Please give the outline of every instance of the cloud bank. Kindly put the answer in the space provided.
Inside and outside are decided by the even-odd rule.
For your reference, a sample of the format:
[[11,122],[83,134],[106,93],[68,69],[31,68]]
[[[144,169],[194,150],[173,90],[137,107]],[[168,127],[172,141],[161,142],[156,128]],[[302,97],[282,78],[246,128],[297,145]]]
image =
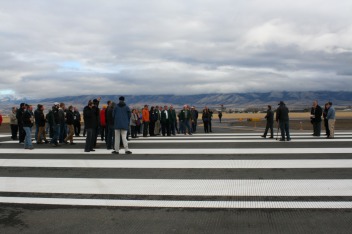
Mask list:
[[20,96],[36,98],[88,94],[189,94],[282,91],[350,90],[352,86],[352,1],[313,0],[305,1],[269,0],[265,1],[253,0],[242,1],[224,0],[192,0],[166,1],[147,0],[143,1],[131,0],[127,1],[57,0],[46,1],[36,0],[20,1],[0,1],[0,94],[13,93]]

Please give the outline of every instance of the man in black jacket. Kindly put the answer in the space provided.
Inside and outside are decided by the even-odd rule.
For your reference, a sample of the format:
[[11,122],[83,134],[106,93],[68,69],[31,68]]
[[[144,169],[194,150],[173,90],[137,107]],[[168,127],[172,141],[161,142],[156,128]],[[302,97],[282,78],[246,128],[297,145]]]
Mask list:
[[313,136],[320,136],[321,132],[322,112],[323,112],[321,107],[319,106],[317,101],[314,101],[311,110],[311,122],[313,126]]
[[85,152],[96,151],[93,149],[96,138],[95,139],[96,133],[95,132],[97,128],[98,121],[97,120],[97,115],[96,110],[92,101],[90,100],[89,99],[88,105],[84,108],[83,113],[84,122],[86,130],[87,135],[86,140],[85,148]]
[[74,126],[75,136],[80,136],[81,128],[81,117],[80,113],[77,108],[78,107],[74,107],[74,113],[73,111],[74,119]]
[[60,124],[59,107],[59,103],[56,102],[53,106],[51,112],[48,113],[52,116],[48,116],[48,119],[49,123],[53,128],[53,136],[50,142],[52,145],[52,146],[56,147],[59,146],[58,142],[60,134]]
[[274,111],[273,113],[271,105],[268,105],[267,113],[265,117],[267,122],[266,124],[266,128],[264,134],[261,136],[264,138],[266,138],[268,131],[270,128],[271,137],[269,138],[273,138],[273,129],[274,115]]
[[73,128],[74,121],[73,106],[71,105],[66,112],[66,121],[69,131],[67,136],[64,140],[64,143],[67,144],[68,142],[68,140],[70,140],[70,144],[73,145],[76,143],[73,143],[74,127]]
[[170,130],[170,111],[169,111],[167,106],[165,104],[164,109],[161,113],[161,120],[162,130],[162,134],[164,137],[166,133],[168,137],[169,136],[171,135]]
[[276,114],[276,120],[279,124],[281,133],[281,137],[280,141],[285,141],[285,134],[288,142],[289,141],[292,140],[291,139],[289,131],[289,109],[288,109],[283,101],[280,101],[279,106],[277,109]]
[[44,106],[40,104],[38,104],[38,107],[36,111],[34,112],[35,122],[38,127],[38,131],[36,136],[35,134],[36,141],[37,139],[37,144],[42,144],[42,139],[44,139],[45,143],[49,143],[48,142],[46,138],[46,134],[45,129],[46,120],[44,114]]
[[19,136],[19,143],[24,143],[25,136],[25,132],[23,128],[23,120],[22,118],[23,114],[25,111],[26,110],[25,103],[21,103],[20,106],[21,107],[17,110],[16,117],[18,122]]
[[23,126],[23,127],[26,134],[24,142],[24,148],[32,150],[33,148],[31,136],[32,128],[34,121],[34,115],[32,111],[32,106],[27,104],[26,105],[26,112],[25,110],[22,116]]

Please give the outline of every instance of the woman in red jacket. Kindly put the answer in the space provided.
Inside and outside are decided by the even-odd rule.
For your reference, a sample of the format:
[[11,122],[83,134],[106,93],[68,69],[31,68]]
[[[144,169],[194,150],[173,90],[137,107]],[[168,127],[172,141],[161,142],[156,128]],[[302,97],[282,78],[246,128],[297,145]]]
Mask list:
[[101,137],[101,141],[104,141],[104,138],[106,142],[106,137],[104,137],[106,134],[106,112],[107,106],[105,105],[103,105],[102,110],[100,112],[100,127],[101,133],[100,131]]

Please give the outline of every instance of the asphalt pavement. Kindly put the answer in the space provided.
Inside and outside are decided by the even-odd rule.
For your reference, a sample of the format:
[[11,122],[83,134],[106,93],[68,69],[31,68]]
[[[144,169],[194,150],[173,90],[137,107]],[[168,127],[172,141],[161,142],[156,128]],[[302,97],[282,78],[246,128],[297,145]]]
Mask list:
[[311,131],[292,131],[292,142],[280,142],[275,139],[261,139],[262,129],[254,128],[238,128],[214,122],[213,133],[204,134],[199,126],[197,134],[166,137],[141,137],[128,141],[132,155],[125,155],[123,149],[118,156],[105,149],[105,145],[98,137],[98,147],[95,152],[84,153],[84,137],[73,138],[77,145],[63,145],[59,147],[34,144],[34,150],[25,150],[22,145],[10,139],[9,135],[4,134],[0,135],[0,227],[1,233],[352,233],[352,131],[338,131],[334,140],[311,136]]

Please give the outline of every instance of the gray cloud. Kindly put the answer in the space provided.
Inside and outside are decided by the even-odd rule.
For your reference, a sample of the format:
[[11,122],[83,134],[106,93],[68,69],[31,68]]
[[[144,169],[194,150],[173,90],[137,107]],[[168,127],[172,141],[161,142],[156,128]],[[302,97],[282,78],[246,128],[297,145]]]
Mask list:
[[283,90],[296,91],[321,90],[349,90],[352,86],[351,64],[352,60],[352,17],[350,13],[352,2],[345,0],[337,1],[327,0],[296,1],[276,0],[261,1],[257,0],[240,1],[224,0],[212,1],[208,0],[168,1],[145,0],[116,1],[62,0],[45,1],[35,0],[25,2],[14,0],[2,2],[0,12],[0,87],[0,94],[12,90],[17,95],[28,97],[48,97],[85,94],[178,94],[219,93]]

